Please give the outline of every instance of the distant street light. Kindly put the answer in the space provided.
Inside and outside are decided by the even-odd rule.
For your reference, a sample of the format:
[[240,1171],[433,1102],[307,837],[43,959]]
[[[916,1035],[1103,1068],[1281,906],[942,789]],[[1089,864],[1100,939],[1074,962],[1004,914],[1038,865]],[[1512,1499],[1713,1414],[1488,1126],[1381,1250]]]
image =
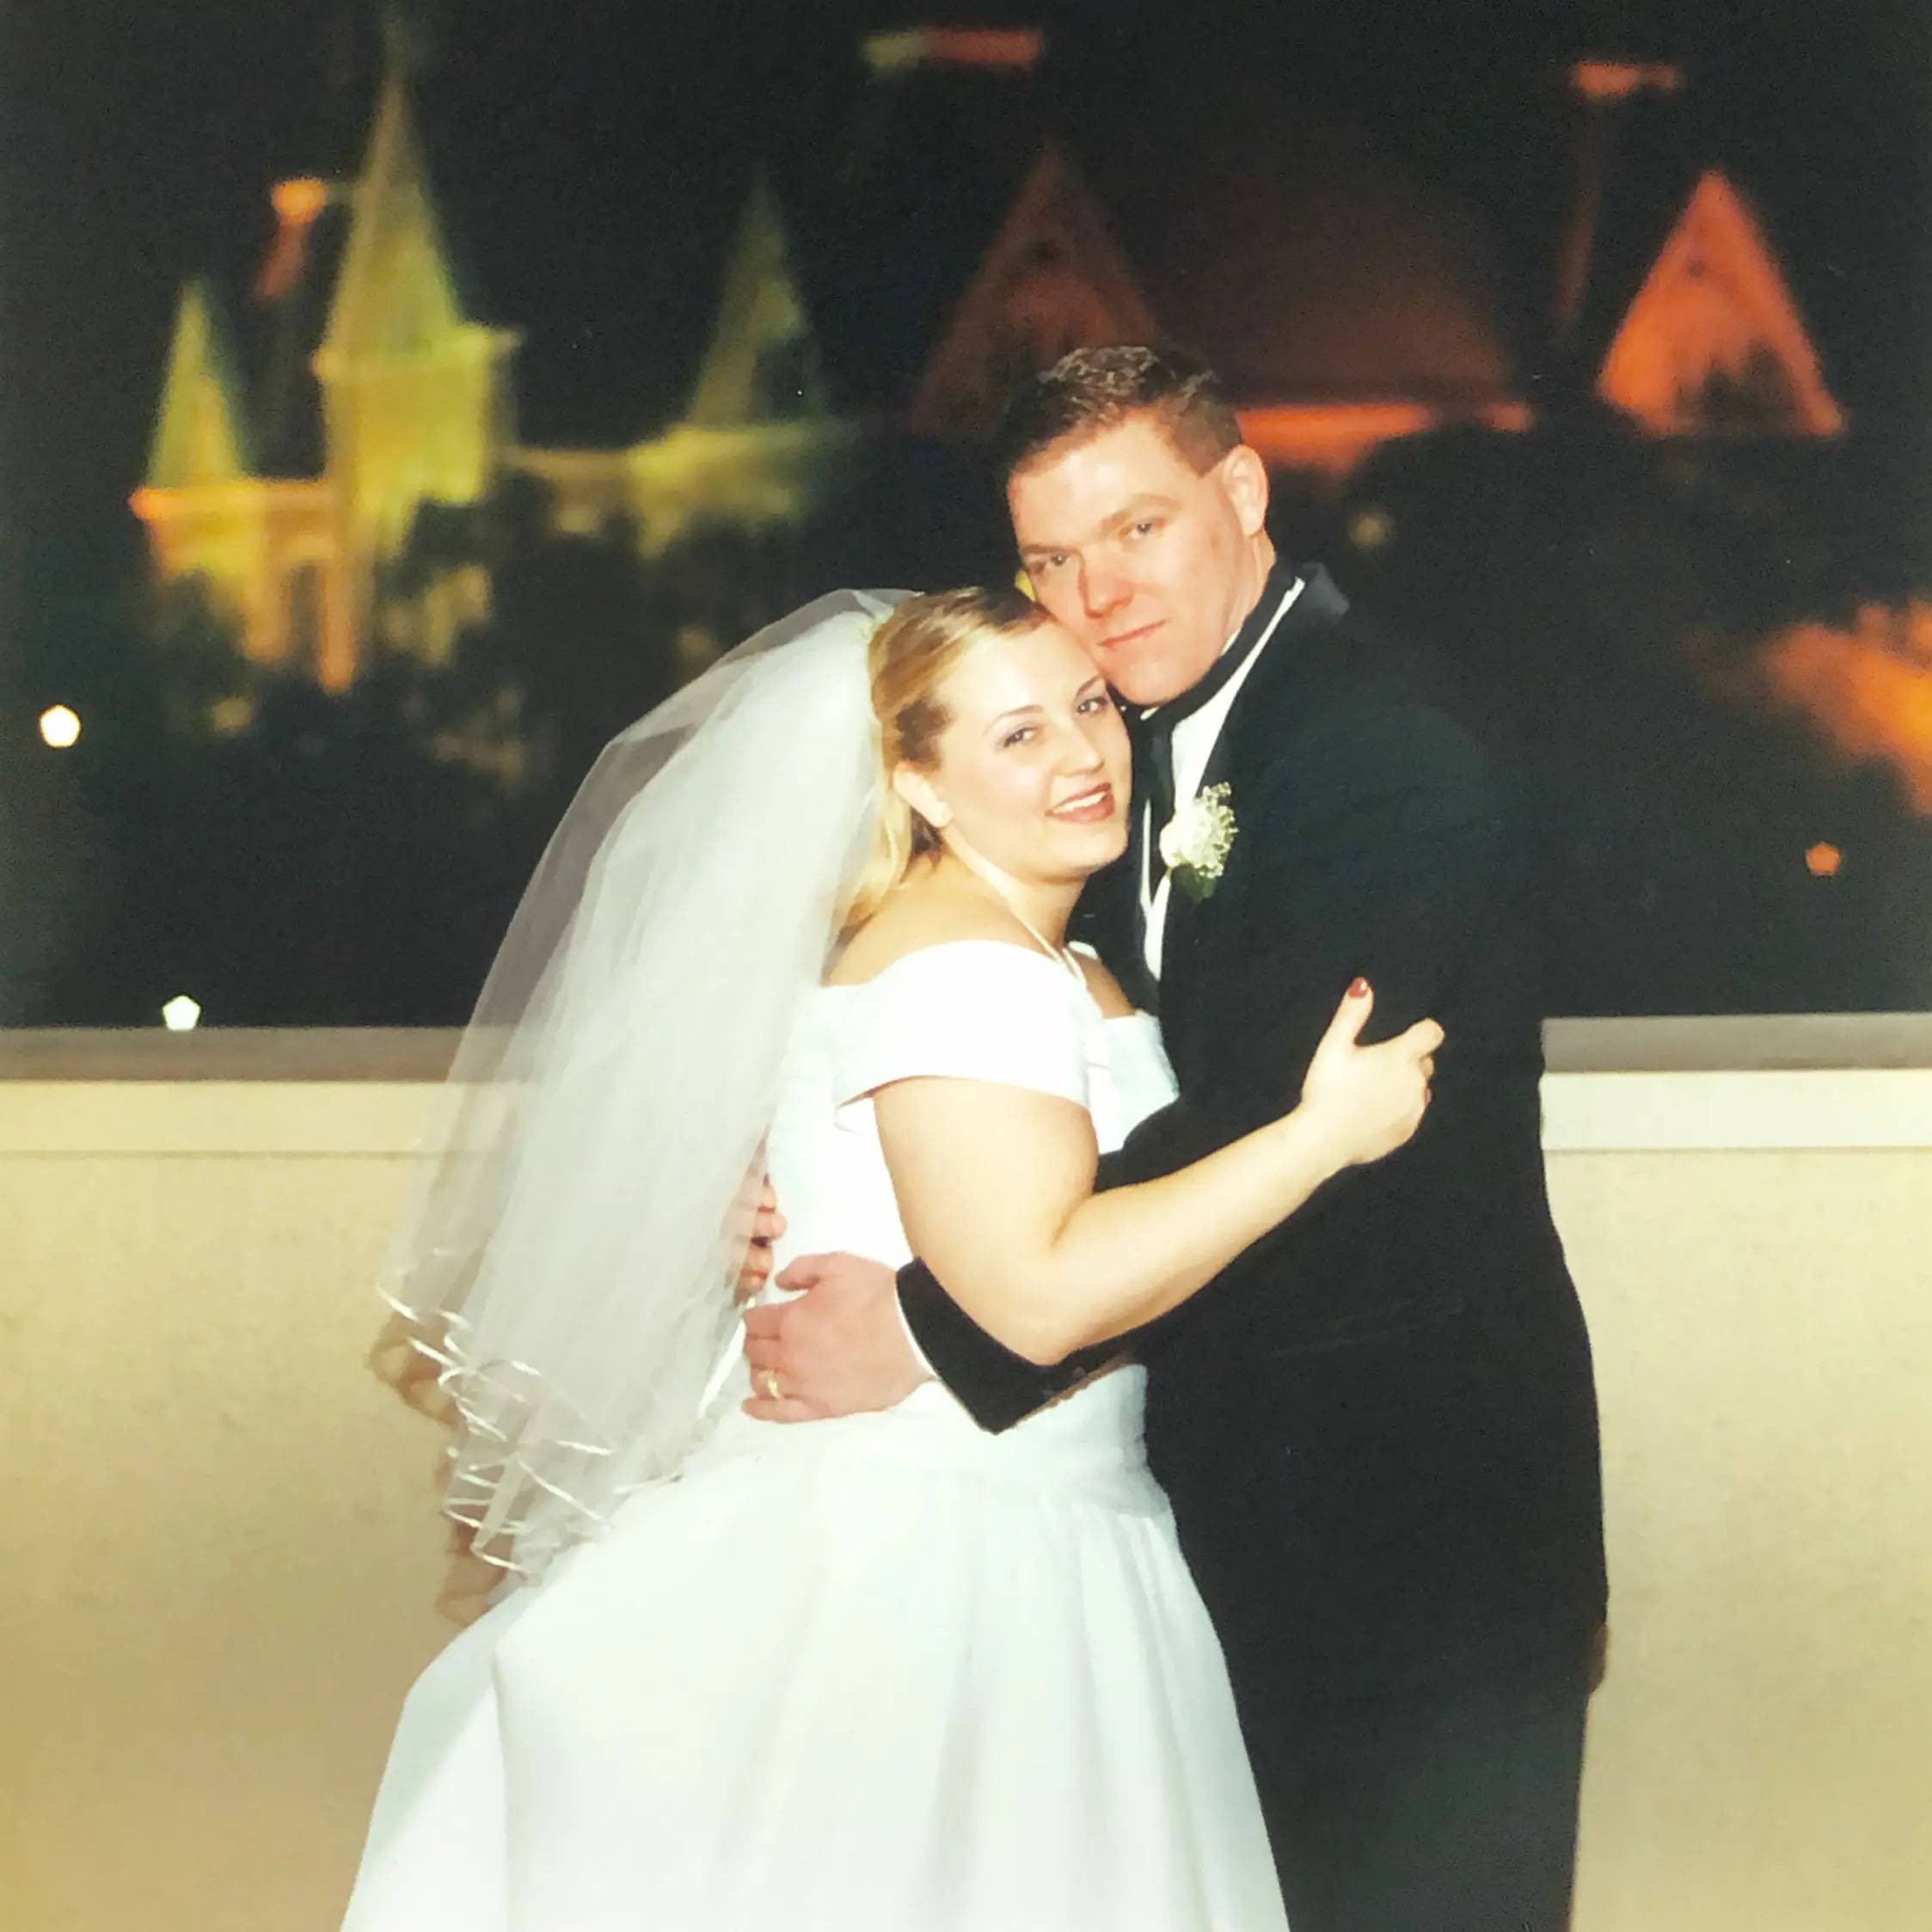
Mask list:
[[202,1011],[197,1002],[184,994],[170,999],[162,1009],[163,1021],[169,1031],[185,1032],[196,1028]]
[[52,749],[69,749],[77,742],[82,729],[80,719],[73,710],[63,704],[51,707],[39,716],[39,728],[44,742]]
[[1839,848],[1831,843],[1820,841],[1806,852],[1806,868],[1814,877],[1828,878],[1836,876],[1842,866],[1843,855]]
[[1389,543],[1395,531],[1395,519],[1389,511],[1378,506],[1369,506],[1357,512],[1348,526],[1348,538],[1352,546],[1359,550],[1371,551],[1381,549]]

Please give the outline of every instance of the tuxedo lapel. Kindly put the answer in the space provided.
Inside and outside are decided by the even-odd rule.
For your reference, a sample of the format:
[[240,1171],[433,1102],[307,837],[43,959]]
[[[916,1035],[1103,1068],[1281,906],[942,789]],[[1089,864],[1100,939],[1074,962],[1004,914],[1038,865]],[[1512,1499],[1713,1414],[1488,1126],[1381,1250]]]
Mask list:
[[[1324,634],[1347,611],[1348,604],[1326,570],[1317,567],[1306,575],[1303,590],[1283,618],[1237,696],[1204,769],[1200,789],[1226,783],[1239,837],[1257,836],[1255,827],[1243,824],[1244,779],[1263,774],[1284,718],[1293,714],[1299,686]],[[1188,1052],[1192,1031],[1208,1019],[1215,994],[1206,980],[1215,933],[1238,893],[1226,899],[1218,890],[1198,904],[1175,881],[1170,887],[1162,954],[1162,1028],[1177,1066]],[[1230,864],[1239,867],[1238,852]]]
[[1252,770],[1265,758],[1279,719],[1293,709],[1295,688],[1309,668],[1309,656],[1320,636],[1346,614],[1350,605],[1325,568],[1316,566],[1307,574],[1302,592],[1285,615],[1236,702],[1211,752],[1203,776],[1203,788],[1224,782],[1236,786],[1241,771]]
[[[1145,725],[1129,715],[1134,751],[1134,778],[1129,816],[1129,842],[1123,857],[1091,880],[1078,911],[1078,934],[1098,949],[1137,1005],[1161,1015],[1170,1040],[1195,1012],[1194,954],[1217,923],[1216,895],[1197,905],[1176,880],[1169,880],[1165,900],[1161,977],[1157,981],[1145,966],[1146,918],[1141,892],[1150,837],[1156,835],[1148,822],[1149,790],[1145,770]],[[1208,758],[1200,788],[1228,782],[1238,825],[1242,811],[1242,774],[1262,769],[1274,731],[1273,721],[1293,708],[1295,684],[1319,635],[1346,611],[1348,604],[1327,572],[1318,567],[1306,573],[1301,591],[1264,647],[1236,700]]]

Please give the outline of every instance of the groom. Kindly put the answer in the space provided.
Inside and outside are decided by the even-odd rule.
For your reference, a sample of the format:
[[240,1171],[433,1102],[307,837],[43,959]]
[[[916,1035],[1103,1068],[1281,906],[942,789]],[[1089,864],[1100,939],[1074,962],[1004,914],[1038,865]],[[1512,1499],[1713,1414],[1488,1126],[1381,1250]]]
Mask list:
[[[1102,1166],[1103,1185],[1158,1176],[1263,1122],[1291,1101],[1340,991],[1360,973],[1375,987],[1378,1036],[1432,1014],[1446,1027],[1431,1112],[1413,1144],[1378,1165],[1351,1170],[1194,1300],[1129,1340],[1149,1365],[1147,1449],[1222,1638],[1295,1932],[1543,1932],[1567,1923],[1589,1659],[1605,1608],[1596,1415],[1586,1331],[1547,1205],[1539,1138],[1540,1019],[1524,902],[1530,867],[1517,799],[1480,749],[1420,688],[1320,568],[1279,558],[1264,528],[1267,478],[1211,372],[1175,354],[1113,347],[1076,352],[1021,387],[1006,412],[999,450],[1018,546],[1038,599],[1076,637],[1139,720],[1132,844],[1083,902],[1087,936],[1141,1004],[1157,1011],[1181,1094]],[[932,1371],[986,1428],[1009,1427],[1092,1369],[1091,1359],[1044,1369],[1003,1351],[915,1262],[898,1279],[850,1257],[812,1256],[780,1277],[803,1298],[749,1316],[748,1354],[782,1393],[753,1410],[783,1421],[887,1406]],[[1217,801],[1232,816],[1231,844],[1192,836]]]

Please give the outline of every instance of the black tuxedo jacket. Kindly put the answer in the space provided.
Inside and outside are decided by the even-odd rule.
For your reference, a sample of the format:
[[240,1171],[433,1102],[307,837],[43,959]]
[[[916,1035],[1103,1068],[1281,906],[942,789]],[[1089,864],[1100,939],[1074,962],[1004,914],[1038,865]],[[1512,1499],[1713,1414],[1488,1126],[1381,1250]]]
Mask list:
[[[1432,1015],[1445,1027],[1429,1113],[1413,1143],[1379,1164],[1347,1171],[1188,1303],[1125,1340],[1149,1365],[1148,1449],[1223,1641],[1248,1720],[1513,1664],[1590,1641],[1605,1603],[1596,1413],[1586,1331],[1547,1205],[1540,1140],[1541,1018],[1527,917],[1529,842],[1507,778],[1316,570],[1247,678],[1212,754],[1203,783],[1227,782],[1238,829],[1221,880],[1200,904],[1171,888],[1160,984],[1145,971],[1141,942],[1139,800],[1130,851],[1083,899],[1081,926],[1138,1002],[1158,1012],[1181,1095],[1102,1164],[1103,1186],[1165,1174],[1287,1109],[1344,989],[1360,973],[1376,990],[1371,1040]],[[944,1382],[986,1427],[1009,1426],[1095,1367],[1091,1357],[1045,1371],[1009,1352],[971,1322],[917,1261],[900,1278],[911,1329]],[[1272,610],[1285,580],[1278,573],[1251,623]]]

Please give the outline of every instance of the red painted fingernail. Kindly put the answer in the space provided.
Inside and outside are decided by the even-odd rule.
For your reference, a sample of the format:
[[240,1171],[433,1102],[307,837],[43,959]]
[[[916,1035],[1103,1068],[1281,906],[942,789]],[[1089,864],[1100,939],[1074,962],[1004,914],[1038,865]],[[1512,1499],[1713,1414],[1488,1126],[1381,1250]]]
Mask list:
[[1365,978],[1357,977],[1347,990],[1349,997],[1358,998],[1366,997],[1371,990]]

